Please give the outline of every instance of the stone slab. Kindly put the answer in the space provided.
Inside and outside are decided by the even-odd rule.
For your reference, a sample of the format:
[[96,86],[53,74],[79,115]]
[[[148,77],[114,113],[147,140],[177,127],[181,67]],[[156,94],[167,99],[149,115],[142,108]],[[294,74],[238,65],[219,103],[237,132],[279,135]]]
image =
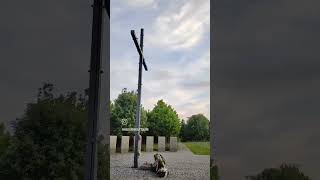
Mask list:
[[121,139],[121,153],[125,153],[129,152],[129,136],[122,136]]
[[117,140],[117,136],[110,136],[110,153],[116,153],[116,146]]
[[172,152],[176,152],[178,150],[178,146],[177,137],[170,137],[170,151]]
[[154,138],[153,136],[147,136],[146,141],[146,152],[153,152]]
[[160,152],[164,152],[165,150],[165,137],[163,136],[159,136],[158,139],[158,151]]

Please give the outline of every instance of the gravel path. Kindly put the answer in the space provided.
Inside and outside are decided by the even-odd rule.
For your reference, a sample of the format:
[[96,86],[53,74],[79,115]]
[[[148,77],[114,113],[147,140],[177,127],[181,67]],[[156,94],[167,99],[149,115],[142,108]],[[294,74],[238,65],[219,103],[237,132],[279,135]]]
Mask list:
[[[179,180],[179,179],[186,180],[209,180],[209,171],[210,157],[206,155],[195,155],[183,144],[179,143],[179,152],[161,152],[165,159],[168,167],[169,173],[168,177],[164,179]],[[133,153],[127,153],[123,154],[118,153],[114,154],[111,154],[110,168],[111,172],[111,180],[142,180],[159,179],[163,179],[156,176],[151,171],[139,170],[131,167],[133,164]],[[139,166],[146,162],[153,162],[153,155],[158,152],[142,152],[142,153],[139,159]]]

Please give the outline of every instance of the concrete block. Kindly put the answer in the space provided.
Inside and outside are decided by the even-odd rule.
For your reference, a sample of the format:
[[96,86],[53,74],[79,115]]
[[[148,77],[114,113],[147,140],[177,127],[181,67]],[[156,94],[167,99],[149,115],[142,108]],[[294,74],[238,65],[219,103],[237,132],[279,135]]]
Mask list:
[[125,153],[129,152],[129,136],[122,136],[121,139],[121,153]]
[[110,153],[116,153],[116,146],[117,140],[117,136],[110,136]]
[[178,150],[178,146],[177,137],[170,137],[170,151],[172,152],[176,152]]
[[154,141],[154,137],[152,136],[147,136],[146,141],[146,152],[153,152]]
[[164,152],[165,150],[165,137],[163,136],[159,136],[158,139],[158,151],[160,152]]

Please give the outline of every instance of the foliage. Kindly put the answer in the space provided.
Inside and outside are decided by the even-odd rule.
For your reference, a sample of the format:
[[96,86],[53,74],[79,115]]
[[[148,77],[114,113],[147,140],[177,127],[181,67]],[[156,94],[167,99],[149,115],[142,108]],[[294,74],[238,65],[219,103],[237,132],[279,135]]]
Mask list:
[[[54,97],[52,84],[45,84],[39,90],[37,102],[28,104],[23,116],[15,122],[14,129],[14,135],[12,136],[10,145],[5,155],[1,157],[0,166],[0,179],[11,179],[15,180],[26,179],[53,179],[62,180],[83,179],[84,173],[84,161],[86,145],[87,119],[87,101],[82,95],[75,92],[71,92],[64,95],[62,94],[57,97]],[[98,159],[105,159],[105,153],[99,153]],[[107,178],[99,176],[99,179],[105,179]]]
[[182,118],[181,122],[181,126],[179,134],[179,136],[182,142],[186,141],[185,140],[185,136],[184,138],[186,125],[184,120]]
[[155,136],[166,136],[166,137],[179,135],[180,129],[180,121],[176,112],[171,106],[166,104],[163,100],[159,100],[156,105],[151,112],[148,113],[148,121],[149,133]]
[[9,133],[5,131],[5,127],[3,123],[1,123],[0,126],[0,157],[5,153],[8,148],[10,141],[9,143],[10,138],[10,134]]
[[269,168],[265,169],[260,173],[256,175],[252,176],[247,176],[246,178],[249,180],[262,180],[266,179],[271,180],[310,180],[312,179],[305,175],[304,174],[304,173],[300,171],[300,169],[294,165],[283,164],[278,168]]
[[[114,101],[114,103],[111,102],[110,106],[111,114],[111,134],[113,135],[132,134],[132,132],[125,133],[122,132],[122,128],[134,128],[135,126],[136,113],[137,101],[137,94],[133,91],[128,91],[124,88],[122,91]],[[147,112],[145,111],[143,107],[141,109],[141,128],[147,127],[146,126],[147,116]],[[128,120],[127,121],[125,125],[120,121],[124,119]]]
[[188,120],[184,130],[184,134],[182,139],[186,140],[187,141],[208,141],[210,140],[209,125],[209,121],[205,116],[201,114],[196,114],[198,115],[192,115]]
[[219,180],[218,166],[214,164],[213,160],[211,158],[210,163],[210,179],[213,180]]
[[201,155],[210,155],[210,142],[185,142],[187,143],[183,143],[194,153],[192,154]]

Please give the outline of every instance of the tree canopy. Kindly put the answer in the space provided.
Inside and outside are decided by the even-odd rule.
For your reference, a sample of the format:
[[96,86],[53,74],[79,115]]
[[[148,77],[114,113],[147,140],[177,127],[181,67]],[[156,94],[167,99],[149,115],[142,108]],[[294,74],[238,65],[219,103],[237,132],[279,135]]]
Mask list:
[[[111,103],[110,107],[111,113],[111,134],[116,135],[128,134],[132,134],[132,132],[130,132],[126,133],[122,131],[122,128],[134,128],[135,126],[136,113],[137,101],[137,95],[138,94],[133,91],[128,91],[124,88],[122,91],[114,101],[115,102],[109,102]],[[146,127],[147,117],[147,112],[143,109],[145,108],[141,107],[141,128],[142,128]],[[121,122],[125,119],[125,123]]]
[[153,134],[155,136],[166,136],[166,137],[179,135],[180,129],[180,121],[177,113],[171,106],[166,104],[163,100],[159,100],[151,112],[148,113],[148,119],[147,123],[149,128],[149,133]]
[[188,141],[207,141],[210,139],[209,126],[209,121],[204,115],[200,114],[195,114],[197,115],[192,115],[188,120],[186,126],[185,124],[184,132],[182,136],[183,138],[181,139]]
[[[28,104],[24,114],[21,118],[17,119],[14,125],[14,133],[11,139],[7,152],[1,157],[0,164],[0,179],[10,179],[14,180],[27,179],[57,179],[61,180],[84,179],[84,161],[86,145],[87,119],[87,100],[83,95],[72,92],[55,97],[52,92],[53,88],[53,84],[45,84],[39,89],[37,102]],[[108,166],[105,161],[103,165],[99,160],[98,179],[107,179],[109,171],[106,167]],[[99,155],[98,159],[108,159],[106,148],[102,149],[102,144],[98,142]]]
[[286,164],[282,164],[279,168],[269,168],[265,169],[261,172],[256,175],[245,177],[249,180],[266,180],[264,179],[273,180],[310,180],[312,179],[307,176],[295,165]]
[[10,135],[7,131],[6,133],[5,127],[3,123],[1,123],[0,126],[0,157],[5,153],[8,147],[10,142],[9,143],[10,137]]

